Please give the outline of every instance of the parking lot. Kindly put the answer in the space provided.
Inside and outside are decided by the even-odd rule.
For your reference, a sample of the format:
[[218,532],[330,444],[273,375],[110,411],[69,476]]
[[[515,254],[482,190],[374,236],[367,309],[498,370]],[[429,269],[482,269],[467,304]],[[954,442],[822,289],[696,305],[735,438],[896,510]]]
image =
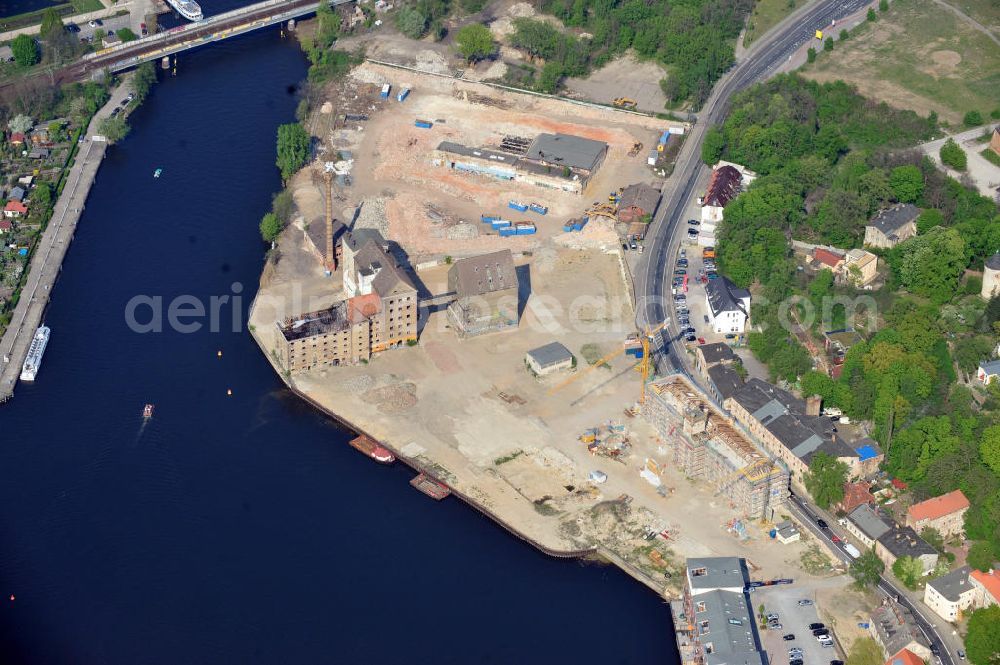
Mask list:
[[[778,613],[781,628],[776,630],[770,629],[761,632],[762,643],[771,665],[788,665],[790,659],[788,653],[789,649],[794,647],[801,648],[803,665],[829,665],[832,660],[843,660],[832,626],[827,626],[836,644],[832,647],[823,647],[813,635],[809,625],[813,623],[821,623],[815,605],[801,606],[797,603],[803,599],[813,601],[812,593],[792,586],[761,588],[750,596],[755,609],[763,603],[766,613]],[[782,636],[792,634],[796,639],[785,641]]]

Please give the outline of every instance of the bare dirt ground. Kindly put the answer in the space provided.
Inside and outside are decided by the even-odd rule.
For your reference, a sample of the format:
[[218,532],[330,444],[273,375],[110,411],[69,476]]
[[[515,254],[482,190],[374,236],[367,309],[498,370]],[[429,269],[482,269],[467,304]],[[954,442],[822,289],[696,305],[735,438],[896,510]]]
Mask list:
[[[583,352],[585,346],[602,355],[621,348],[625,336],[634,332],[634,313],[616,237],[607,223],[593,222],[581,233],[562,233],[562,222],[617,187],[650,178],[642,155],[627,157],[633,141],[650,144],[666,125],[658,120],[517,93],[503,92],[472,83],[411,73],[368,63],[329,90],[329,108],[309,122],[323,143],[320,162],[350,163],[351,184],[336,187],[335,213],[343,220],[378,226],[408,254],[420,286],[433,294],[445,291],[448,266],[442,259],[511,247],[523,278],[523,312],[518,330],[462,340],[449,328],[445,311],[422,312],[419,345],[382,353],[366,364],[313,371],[284,377],[296,388],[425,469],[541,546],[560,552],[596,548],[657,591],[678,593],[684,556],[745,555],[760,578],[784,576],[806,544],[781,545],[767,537],[767,525],[746,524],[748,537],[739,541],[731,529],[732,507],[670,468],[654,431],[643,419],[623,413],[638,400],[639,380],[634,359],[620,355],[591,370]],[[540,132],[567,132],[609,142],[610,153],[584,197],[452,173],[429,163],[430,151],[444,138],[468,144],[490,144],[506,133],[530,137]],[[267,266],[251,317],[253,333],[269,358],[275,360],[276,320],[324,307],[343,297],[340,272],[324,277],[320,254],[307,231],[324,219],[324,198],[319,164],[300,171],[291,184],[299,215],[283,234]],[[537,235],[501,240],[476,221],[482,212],[504,211],[510,198],[543,202],[551,209],[546,217],[532,216],[540,231]],[[562,343],[579,359],[575,374],[538,379],[525,368],[525,352],[554,340]],[[585,430],[612,421],[622,423],[631,448],[618,459],[592,454],[578,438]],[[405,103],[377,99],[381,82],[414,90]],[[663,485],[661,492],[638,475],[648,459],[659,463]],[[335,120],[344,113],[365,113],[370,119],[342,124]],[[587,480],[594,469],[608,474],[603,485]],[[432,130],[414,128],[415,117],[434,121]]]
[[[350,154],[354,161],[351,173],[352,185],[338,188],[337,214],[347,220],[347,212],[367,197],[381,197],[385,202],[388,235],[399,242],[414,261],[446,255],[463,256],[508,247],[516,251],[529,250],[552,237],[563,235],[562,226],[567,219],[579,216],[587,205],[606,196],[607,192],[635,182],[655,180],[645,164],[645,151],[631,157],[627,153],[637,141],[649,147],[670,123],[607,109],[600,109],[367,63],[355,69],[350,80],[331,89],[332,111],[311,122],[311,129],[322,137],[325,150],[320,161],[335,160],[335,151]],[[444,139],[471,146],[496,146],[505,134],[531,138],[542,132],[563,132],[609,143],[609,155],[582,196],[448,170],[431,164],[431,153]],[[502,239],[478,220],[483,213],[497,213],[535,222],[539,230],[537,235]],[[322,183],[299,179],[294,195],[304,219],[311,224],[323,219]],[[595,246],[611,246],[615,240],[608,223],[596,223],[582,234],[574,234],[573,242],[592,241]],[[508,200],[536,201],[550,207],[545,217],[509,211]],[[379,100],[377,92],[384,81],[393,84],[393,93],[407,86],[413,91],[405,102]],[[349,122],[341,128],[334,122],[343,110],[370,115],[367,121]],[[416,128],[413,121],[418,118],[434,121],[433,129]]]
[[591,100],[606,104],[618,97],[627,97],[637,101],[639,110],[651,112],[663,112],[667,100],[660,87],[660,81],[667,75],[663,67],[653,62],[641,62],[632,55],[615,60],[583,79],[574,78],[567,79],[565,84],[572,97]]

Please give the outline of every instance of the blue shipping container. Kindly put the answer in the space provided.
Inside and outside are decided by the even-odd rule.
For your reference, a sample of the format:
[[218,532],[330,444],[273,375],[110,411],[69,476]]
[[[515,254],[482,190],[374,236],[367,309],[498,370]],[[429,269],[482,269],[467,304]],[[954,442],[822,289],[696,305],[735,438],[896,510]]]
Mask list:
[[588,218],[584,218],[574,224],[574,231],[581,231],[588,222]]
[[500,228],[498,232],[500,237],[504,237],[515,236],[516,232],[514,227],[506,227],[504,228]]
[[481,221],[485,223],[489,223],[500,218],[494,215],[481,215]]
[[414,124],[419,128],[432,128],[432,122],[424,120],[416,120]]
[[397,100],[402,103],[406,99],[410,92],[410,88],[404,88],[397,96]]
[[576,225],[571,221],[564,224],[563,229],[566,232],[570,232],[576,230],[578,230]]
[[388,98],[391,88],[391,84],[385,83],[387,84],[383,84],[380,95],[381,98],[386,99]]
[[520,212],[526,212],[528,208],[527,206],[519,202],[515,201],[510,201],[508,205],[509,208],[516,210]]
[[536,227],[533,225],[520,225],[515,227],[516,231],[516,235],[528,235],[536,233]]
[[492,228],[496,229],[503,228],[512,226],[509,220],[496,219],[491,222]]
[[534,203],[530,203],[528,207],[531,211],[536,213],[540,215],[546,215],[548,208],[539,204]]

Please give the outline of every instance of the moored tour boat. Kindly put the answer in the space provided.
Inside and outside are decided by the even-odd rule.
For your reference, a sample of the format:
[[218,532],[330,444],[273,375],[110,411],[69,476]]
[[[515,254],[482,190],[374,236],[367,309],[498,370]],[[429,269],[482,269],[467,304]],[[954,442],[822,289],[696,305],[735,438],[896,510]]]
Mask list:
[[349,442],[351,446],[379,463],[389,464],[395,461],[395,456],[387,449],[365,435],[360,435]]

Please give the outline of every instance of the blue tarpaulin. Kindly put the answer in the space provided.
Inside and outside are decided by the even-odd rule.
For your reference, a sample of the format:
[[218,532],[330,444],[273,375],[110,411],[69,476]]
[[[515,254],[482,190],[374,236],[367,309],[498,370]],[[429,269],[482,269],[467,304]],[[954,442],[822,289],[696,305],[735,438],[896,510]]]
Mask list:
[[878,455],[877,451],[870,445],[866,445],[856,449],[856,451],[859,455],[860,461],[865,461],[874,458]]

